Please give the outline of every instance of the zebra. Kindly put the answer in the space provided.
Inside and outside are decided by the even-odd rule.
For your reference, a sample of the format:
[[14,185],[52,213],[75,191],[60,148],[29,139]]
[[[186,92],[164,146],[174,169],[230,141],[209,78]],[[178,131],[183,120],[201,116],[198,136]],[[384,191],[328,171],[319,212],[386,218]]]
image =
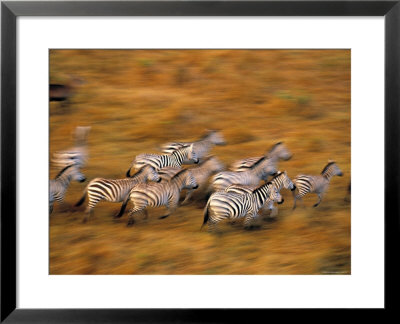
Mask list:
[[145,166],[130,178],[120,179],[112,179],[96,178],[90,181],[86,187],[80,200],[77,202],[75,206],[79,206],[84,202],[87,194],[89,202],[85,212],[85,216],[82,222],[86,222],[92,213],[94,208],[102,199],[111,202],[122,202],[126,197],[134,186],[140,183],[144,183],[148,180],[158,182],[161,180],[158,174],[152,166]]
[[52,157],[51,162],[55,167],[59,168],[63,168],[71,164],[71,163],[76,165],[80,168],[83,168],[87,164],[88,158],[87,138],[91,127],[89,126],[80,126],[76,127],[74,136],[75,138],[75,146],[69,149],[62,151],[55,152]]
[[[209,130],[200,140],[193,142],[172,142],[164,144],[160,147],[162,152],[170,154],[179,149],[185,147],[189,146],[193,144],[195,150],[199,159],[203,159],[208,153],[214,145],[225,145],[226,143],[223,136],[221,132],[214,130]],[[188,161],[187,164],[190,162],[193,163],[193,161]]]
[[[286,147],[283,142],[279,142],[271,147],[271,149],[263,156],[269,159],[271,164],[276,167],[279,160],[288,160],[292,158],[292,154]],[[250,158],[243,159],[235,162],[231,165],[230,170],[238,172],[245,171],[260,159],[262,157],[252,157]]]
[[49,213],[51,214],[53,210],[54,201],[61,202],[63,201],[66,192],[72,179],[83,183],[86,179],[84,175],[80,172],[78,167],[74,164],[70,164],[61,170],[55,178],[55,179],[50,180],[49,185]]
[[[189,169],[198,184],[199,188],[204,187],[208,182],[210,175],[216,172],[222,171],[224,167],[222,163],[214,156],[210,156],[205,159],[197,166]],[[159,170],[160,177],[164,180],[164,179],[168,180],[173,177],[176,173],[180,171],[180,169],[171,167],[167,167]],[[188,190],[184,200],[181,204],[186,204],[193,195],[194,189]]]
[[257,218],[259,209],[263,206],[268,199],[279,203],[283,203],[283,199],[275,187],[270,181],[252,191],[251,193],[241,193],[221,191],[213,193],[210,197],[204,210],[204,220],[201,229],[207,222],[209,225],[209,229],[215,228],[220,221],[226,219],[234,220],[245,217],[244,224],[245,228],[248,228],[252,221]]
[[185,147],[179,149],[170,154],[161,154],[163,155],[155,154],[138,154],[131,164],[126,174],[128,178],[130,175],[131,168],[140,169],[145,165],[149,165],[158,171],[159,169],[170,166],[175,167],[180,167],[184,161],[192,160],[196,163],[200,162],[197,155],[193,148],[193,143],[192,145]]
[[266,158],[262,157],[247,170],[242,172],[226,171],[221,172],[215,175],[212,180],[212,187],[214,191],[220,191],[226,189],[229,185],[234,184],[246,185],[253,186],[257,186],[260,180],[267,180],[267,177],[276,173],[277,171],[274,165],[271,165],[270,161]]
[[166,215],[158,217],[161,219],[165,218],[172,214],[176,209],[178,204],[180,193],[182,189],[196,189],[198,186],[194,178],[188,169],[183,169],[174,176],[171,180],[167,182],[153,183],[139,184],[132,189],[126,198],[122,206],[119,214],[115,216],[117,218],[121,217],[128,201],[132,201],[133,207],[130,211],[127,226],[130,226],[134,224],[134,214],[144,211],[146,218],[147,216],[147,207],[153,207],[166,206],[168,212]]
[[[282,172],[278,171],[277,175],[275,175],[271,182],[280,194],[281,188],[289,189],[293,192],[296,188],[296,187],[288,176],[286,171]],[[224,190],[227,192],[232,192],[241,194],[250,193],[255,189],[254,187],[238,185],[232,184]],[[278,213],[277,209],[274,205],[275,201],[267,199],[262,209],[267,209],[271,211],[270,217],[276,217]]]
[[313,207],[317,207],[321,203],[322,197],[328,188],[330,181],[333,176],[341,176],[344,174],[342,172],[334,161],[329,161],[329,163],[325,166],[320,175],[315,176],[311,175],[300,175],[296,176],[293,180],[297,188],[297,193],[293,191],[294,200],[294,204],[293,209],[297,208],[296,207],[296,201],[302,199],[302,197],[308,193],[313,193],[317,194],[319,199],[318,202],[313,205]]

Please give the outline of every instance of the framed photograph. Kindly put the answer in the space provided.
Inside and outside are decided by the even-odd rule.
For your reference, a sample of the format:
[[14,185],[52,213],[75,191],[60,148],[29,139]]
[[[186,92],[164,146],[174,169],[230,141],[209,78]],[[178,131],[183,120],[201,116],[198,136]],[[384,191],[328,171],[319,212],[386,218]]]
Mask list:
[[1,255],[1,322],[216,322],[237,321],[240,316],[262,316],[271,309],[394,309],[392,296],[398,285],[393,261],[398,243],[399,72],[400,4],[396,1],[130,1],[122,2],[2,1],[2,77],[1,136],[2,140]]

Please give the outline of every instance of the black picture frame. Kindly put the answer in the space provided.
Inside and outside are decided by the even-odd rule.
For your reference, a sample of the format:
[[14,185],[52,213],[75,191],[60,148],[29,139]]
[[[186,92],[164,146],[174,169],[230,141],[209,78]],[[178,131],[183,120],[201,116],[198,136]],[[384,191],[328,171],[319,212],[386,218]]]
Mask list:
[[[231,310],[223,309],[77,309],[16,309],[16,129],[16,19],[20,16],[384,16],[385,22],[385,170],[384,174],[385,190],[385,311],[396,310],[399,281],[395,261],[398,257],[400,223],[399,218],[400,197],[399,192],[399,138],[400,116],[399,112],[400,92],[400,1],[295,1],[127,1],[123,2],[101,1],[82,2],[54,1],[5,1],[1,3],[1,202],[1,322],[10,323],[81,323],[176,322],[189,323],[212,322],[241,322],[243,318],[263,319],[269,309],[248,310],[240,309]],[[373,177],[382,176],[378,173],[368,175],[373,187]]]

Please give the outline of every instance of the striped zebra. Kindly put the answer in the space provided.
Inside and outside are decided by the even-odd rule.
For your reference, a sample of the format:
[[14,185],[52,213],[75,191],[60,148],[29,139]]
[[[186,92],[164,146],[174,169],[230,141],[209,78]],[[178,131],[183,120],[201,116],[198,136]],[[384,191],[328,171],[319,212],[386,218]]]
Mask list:
[[[291,152],[287,148],[282,142],[279,142],[272,146],[272,148],[263,156],[270,160],[270,162],[273,166],[277,167],[277,162],[280,160],[289,160],[292,156]],[[238,172],[245,171],[260,159],[262,157],[252,157],[250,158],[243,159],[235,162],[231,165],[230,170]]]
[[[214,156],[210,156],[203,160],[198,166],[190,168],[189,169],[196,181],[199,187],[199,190],[207,184],[208,184],[208,180],[211,175],[216,172],[222,171],[224,167],[220,160]],[[160,177],[164,180],[164,179],[168,181],[170,179],[178,172],[180,171],[180,169],[171,167],[167,167],[159,170]],[[184,200],[182,203],[183,204],[187,203],[193,195],[194,189],[188,190]]]
[[147,218],[147,207],[155,207],[166,206],[168,213],[158,218],[165,218],[172,214],[177,209],[180,193],[182,189],[196,189],[198,186],[194,178],[189,170],[183,169],[174,176],[171,180],[167,182],[153,183],[139,184],[132,189],[126,198],[122,206],[119,214],[114,217],[118,218],[121,217],[126,205],[130,201],[132,201],[133,207],[130,211],[127,226],[130,226],[134,224],[134,220],[133,216],[137,213],[144,212]]
[[193,144],[179,149],[170,154],[161,154],[163,155],[155,154],[140,154],[136,156],[136,157],[130,166],[126,174],[128,178],[130,175],[131,168],[140,169],[145,165],[149,165],[153,167],[157,171],[162,168],[171,166],[172,167],[180,167],[184,161],[193,160],[196,164],[199,161],[196,153],[193,148]]
[[63,201],[64,197],[69,185],[72,180],[83,182],[86,180],[84,175],[80,172],[78,167],[74,164],[70,164],[61,170],[55,178],[55,179],[50,180],[49,185],[49,213],[51,214],[53,210],[54,201],[61,202]]
[[145,166],[130,178],[120,179],[112,179],[96,178],[90,181],[90,182],[85,189],[82,197],[75,206],[79,206],[84,202],[87,194],[89,202],[85,212],[85,216],[82,222],[86,222],[91,215],[94,208],[102,199],[111,202],[122,202],[126,197],[134,186],[140,183],[143,183],[149,180],[157,182],[160,181],[160,177],[153,167],[149,166]]
[[52,165],[58,168],[63,168],[71,164],[76,164],[79,168],[83,168],[87,163],[88,159],[88,155],[87,138],[91,127],[85,127],[80,126],[76,127],[74,136],[75,140],[75,146],[66,150],[62,151],[55,152],[52,157],[51,161]]
[[[286,171],[282,172],[278,171],[277,175],[270,181],[276,189],[279,194],[282,188],[289,189],[293,192],[296,188],[296,187],[288,176]],[[248,186],[236,185],[234,184],[225,189],[226,192],[232,192],[236,193],[241,194],[251,193],[256,188]],[[276,217],[278,213],[278,209],[274,205],[275,201],[267,199],[264,205],[261,209],[266,209],[271,211],[270,217]]]
[[204,219],[202,227],[208,222],[209,229],[216,228],[219,222],[225,219],[236,220],[244,217],[244,225],[247,229],[258,216],[258,212],[268,199],[279,203],[283,203],[283,200],[279,193],[271,182],[269,182],[252,191],[251,193],[241,193],[220,191],[212,194],[208,201],[204,211]]
[[268,176],[276,173],[277,169],[271,164],[267,158],[262,157],[255,163],[249,168],[245,171],[241,172],[228,171],[224,171],[219,173],[214,176],[212,182],[212,186],[214,191],[220,191],[225,189],[232,184],[236,184],[252,186],[257,186],[260,180],[267,180]]
[[319,199],[318,202],[313,205],[313,207],[317,207],[321,203],[322,197],[328,188],[330,181],[333,176],[341,176],[344,174],[342,172],[334,161],[330,161],[324,168],[321,173],[321,175],[314,176],[312,175],[298,175],[293,181],[297,188],[297,193],[293,191],[294,200],[294,204],[293,209],[297,208],[296,207],[296,201],[302,199],[302,197],[308,193],[313,193],[317,194]]
[[[225,145],[225,141],[223,136],[221,132],[214,130],[209,130],[200,140],[193,142],[173,142],[167,143],[161,146],[161,150],[162,152],[170,154],[179,149],[185,147],[189,146],[193,144],[195,152],[196,152],[199,159],[203,159],[207,155],[214,145]],[[188,162],[193,162],[192,160]]]

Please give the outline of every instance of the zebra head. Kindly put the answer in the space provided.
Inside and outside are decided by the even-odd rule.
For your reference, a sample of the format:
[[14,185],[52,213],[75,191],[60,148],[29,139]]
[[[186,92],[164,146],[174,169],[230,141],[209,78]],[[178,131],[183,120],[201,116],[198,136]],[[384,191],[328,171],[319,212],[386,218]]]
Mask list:
[[187,189],[197,189],[198,187],[198,185],[195,179],[190,171],[186,171],[186,176],[184,182],[184,188]]
[[81,173],[79,167],[75,164],[71,164],[62,169],[56,177],[56,179],[62,177],[76,181],[80,182],[84,182],[86,179],[84,175],[84,174]]
[[191,144],[188,148],[188,155],[187,160],[191,160],[196,164],[200,163],[199,162],[199,159],[193,147],[193,144]]
[[321,173],[324,176],[329,179],[330,178],[333,176],[343,176],[343,174],[339,167],[337,165],[335,161],[329,161]]
[[273,146],[267,154],[267,157],[276,160],[287,160],[291,159],[292,155],[292,154],[283,143],[284,142],[278,142]]
[[293,191],[297,188],[288,176],[286,171],[283,172],[279,171],[278,170],[278,174],[275,178],[279,179],[279,181],[281,184],[285,189],[289,189],[292,191]]
[[221,132],[214,130],[213,131],[209,131],[205,138],[213,144],[216,145],[225,145],[226,143],[224,138]]
[[214,156],[211,156],[207,158],[202,162],[203,165],[207,165],[208,170],[209,170],[212,172],[219,172],[224,170],[224,166],[220,160]]
[[270,194],[269,198],[273,201],[279,203],[277,204],[282,204],[284,201],[283,197],[281,195],[278,190],[275,186],[272,186],[270,193]]

